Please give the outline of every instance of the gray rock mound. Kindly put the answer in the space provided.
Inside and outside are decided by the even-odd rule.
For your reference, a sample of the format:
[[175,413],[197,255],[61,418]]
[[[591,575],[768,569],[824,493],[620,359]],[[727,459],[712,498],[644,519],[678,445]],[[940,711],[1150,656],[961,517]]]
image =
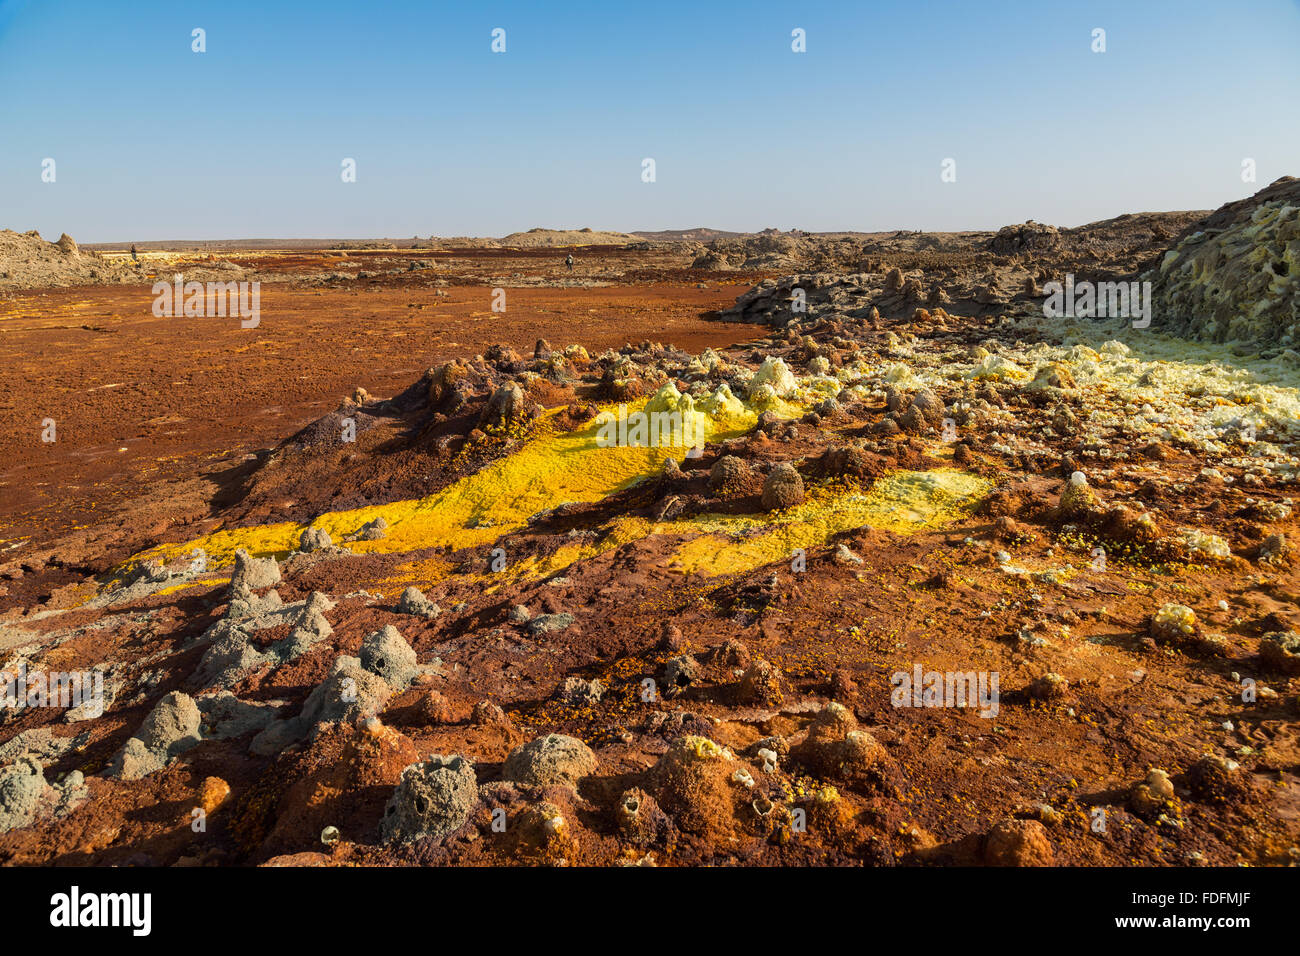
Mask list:
[[24,757],[30,757],[46,765],[55,762],[71,751],[79,749],[88,741],[90,734],[87,730],[79,734],[63,736],[54,734],[52,726],[45,726],[21,731],[0,747],[0,766],[11,764]]
[[33,821],[48,786],[44,778],[43,769],[38,761],[29,757],[24,757],[15,763],[0,770],[0,833],[27,826]]
[[602,698],[605,692],[604,683],[598,679],[588,681],[578,677],[569,677],[561,685],[558,696],[562,700],[574,706],[589,706],[598,703]]
[[477,782],[472,763],[464,757],[433,755],[423,762],[411,765],[403,771],[402,779],[386,806],[385,815],[379,826],[383,842],[410,842],[422,839],[442,839],[463,827],[478,800]]
[[396,690],[402,690],[409,686],[419,673],[416,653],[393,625],[388,625],[364,638],[360,651],[360,662],[366,670],[381,677]]
[[200,743],[201,714],[194,699],[182,692],[174,691],[161,699],[137,731],[117,754],[106,773],[108,776],[129,780],[141,778],[162,769],[176,757]]
[[535,635],[539,635],[564,630],[573,624],[574,616],[566,611],[553,614],[541,614],[528,621],[527,626],[530,632]]
[[305,738],[313,738],[325,724],[338,722],[354,723],[364,715],[373,715],[383,711],[395,689],[382,677],[366,669],[359,658],[341,655],[335,662],[329,676],[310,693],[297,717],[272,721],[251,743],[250,752],[259,755],[271,755]]
[[509,781],[532,786],[546,786],[555,785],[575,788],[578,781],[594,772],[597,766],[596,757],[586,744],[575,738],[558,734],[548,734],[533,740],[510,753],[503,766],[503,778]]
[[246,594],[247,592],[272,587],[282,581],[278,565],[274,557],[254,558],[245,549],[238,549],[235,556],[235,565],[228,592],[233,596]]
[[301,533],[299,543],[299,550],[305,553],[331,549],[334,544],[326,529],[315,527],[308,527]]
[[40,761],[32,756],[23,756],[10,765],[0,767],[0,834],[30,825],[40,816],[51,815],[58,820],[85,802],[89,795],[81,771],[73,771],[57,784],[52,785],[46,780]]
[[[248,602],[242,599],[233,600],[226,618],[215,623],[203,636],[211,642],[190,680],[191,686],[200,689],[213,687],[232,688],[247,676],[263,666],[282,664],[296,659],[334,632],[324,614],[335,606],[327,596],[313,591],[304,602],[280,606],[275,591],[275,606],[249,614]],[[282,624],[287,620],[292,621],[290,634],[265,649],[259,649],[252,641],[256,631]]]
[[262,595],[258,595],[247,589],[243,589],[232,595],[224,619],[231,621],[239,621],[250,618],[257,618],[274,613],[284,607],[282,599],[277,591],[271,590]]
[[479,420],[479,427],[485,430],[500,432],[507,430],[511,425],[532,418],[532,410],[526,405],[522,389],[513,382],[508,382],[498,388],[491,394]]
[[385,517],[379,516],[371,521],[367,522],[354,534],[345,537],[344,541],[372,541],[384,539],[388,525]]
[[433,620],[442,613],[439,606],[430,600],[416,587],[410,586],[403,591],[397,606],[398,612]]

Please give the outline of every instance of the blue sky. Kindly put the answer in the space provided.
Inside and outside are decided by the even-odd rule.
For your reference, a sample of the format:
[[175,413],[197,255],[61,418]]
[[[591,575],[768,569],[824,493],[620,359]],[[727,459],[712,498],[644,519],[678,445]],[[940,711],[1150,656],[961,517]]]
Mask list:
[[[1298,0],[1124,0],[1120,2],[853,2],[641,3],[534,0],[516,3],[367,2],[0,0],[0,226],[89,242],[127,239],[496,235],[532,227],[785,229],[989,229],[1029,218],[1071,226],[1125,212],[1214,207],[1300,169],[1300,7]],[[194,27],[207,30],[207,53],[190,52]],[[506,53],[490,52],[492,28],[506,29]],[[340,182],[343,158],[357,161],[357,183]],[[1241,161],[1256,160],[1258,183],[1241,182]],[[641,182],[642,158],[655,158],[657,182]],[[956,159],[957,182],[940,182],[941,162]],[[807,33],[807,53],[789,49],[795,26]],[[1106,53],[1091,52],[1092,30],[1106,29]],[[40,181],[45,157],[56,159],[57,182]]]

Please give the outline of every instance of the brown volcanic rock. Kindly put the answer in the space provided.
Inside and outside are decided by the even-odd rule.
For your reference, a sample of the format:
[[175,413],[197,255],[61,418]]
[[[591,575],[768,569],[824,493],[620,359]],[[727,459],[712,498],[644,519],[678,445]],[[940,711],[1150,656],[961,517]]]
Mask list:
[[474,380],[471,376],[471,370],[468,364],[458,360],[449,362],[429,371],[427,399],[430,406],[439,410],[457,389],[470,385]]
[[1054,852],[1045,827],[1038,820],[1023,820],[1018,819],[1001,822],[986,835],[984,847],[984,861],[991,866],[1051,866],[1054,861]]
[[1300,193],[1300,178],[1292,176],[1282,176],[1269,185],[1248,197],[1227,203],[1195,222],[1187,226],[1173,238],[1172,247],[1175,247],[1185,239],[1198,232],[1207,231],[1222,231],[1250,216],[1259,205],[1281,201],[1294,205]]
[[524,393],[518,385],[512,382],[508,382],[493,391],[479,419],[479,427],[485,431],[504,432],[517,423],[527,420],[535,415],[534,408],[526,404]]
[[290,788],[279,803],[275,822],[262,851],[277,854],[319,849],[321,832],[329,825],[339,828],[342,840],[372,843],[385,806],[406,767],[421,760],[413,741],[394,729],[373,724],[358,728],[340,724],[329,727],[314,740],[306,760],[316,766]]
[[871,733],[860,728],[852,710],[832,701],[815,716],[803,741],[790,749],[791,756],[822,778],[838,781],[860,789],[890,791],[896,789],[899,779],[899,770],[885,749]]
[[1025,253],[1050,252],[1060,247],[1062,241],[1060,231],[1055,227],[1030,220],[1022,224],[1003,226],[988,243],[989,250],[1000,255],[1016,255]]
[[776,465],[768,475],[764,483],[762,493],[762,507],[768,511],[789,508],[801,503],[804,498],[804,487],[802,478],[792,464],[782,462]]
[[682,830],[713,840],[726,841],[732,839],[741,827],[753,794],[741,781],[748,775],[752,779],[754,773],[727,750],[708,738],[687,735],[674,741],[649,773],[650,788],[661,808],[670,815],[675,825]]

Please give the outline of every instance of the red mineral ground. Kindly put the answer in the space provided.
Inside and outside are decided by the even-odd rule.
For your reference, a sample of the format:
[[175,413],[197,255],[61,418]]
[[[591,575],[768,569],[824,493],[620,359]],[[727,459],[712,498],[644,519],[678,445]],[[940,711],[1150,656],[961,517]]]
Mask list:
[[[1142,308],[1162,314],[1201,293],[1160,261],[1199,255],[1202,212],[1125,216],[1073,230],[1026,223],[996,232],[633,237],[589,247],[578,233],[539,232],[505,243],[210,243],[86,248],[7,233],[8,275],[29,277],[0,298],[5,431],[0,438],[0,652],[7,671],[0,771],[15,797],[0,807],[0,863],[191,865],[1287,865],[1297,861],[1300,582],[1293,562],[1300,375],[1258,309],[1258,339],[1225,351],[1209,323],[1143,327]],[[183,315],[154,315],[154,281],[259,283],[255,328],[235,315]],[[1051,281],[1138,283],[1129,314],[1094,319],[1051,314]],[[1300,206],[1294,179],[1215,216],[1224,231],[1267,220],[1250,241],[1264,248]],[[632,442],[636,416],[656,416],[657,444]],[[1252,254],[1244,244],[1213,267],[1232,275]],[[674,421],[700,437],[698,451],[665,437]],[[188,824],[197,806],[207,822],[201,842]]]

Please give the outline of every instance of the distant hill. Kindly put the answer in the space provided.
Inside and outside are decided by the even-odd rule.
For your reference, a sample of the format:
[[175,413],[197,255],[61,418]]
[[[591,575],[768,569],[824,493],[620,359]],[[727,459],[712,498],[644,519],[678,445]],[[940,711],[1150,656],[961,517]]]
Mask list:
[[574,230],[552,230],[539,227],[501,237],[498,241],[500,245],[524,248],[594,245],[620,245],[640,241],[639,237],[632,234],[617,232],[595,231],[589,228]]
[[725,238],[736,238],[749,234],[714,229],[706,227],[698,227],[690,229],[649,231],[635,231],[633,235],[643,240],[660,241],[696,241],[705,242],[716,239]]

